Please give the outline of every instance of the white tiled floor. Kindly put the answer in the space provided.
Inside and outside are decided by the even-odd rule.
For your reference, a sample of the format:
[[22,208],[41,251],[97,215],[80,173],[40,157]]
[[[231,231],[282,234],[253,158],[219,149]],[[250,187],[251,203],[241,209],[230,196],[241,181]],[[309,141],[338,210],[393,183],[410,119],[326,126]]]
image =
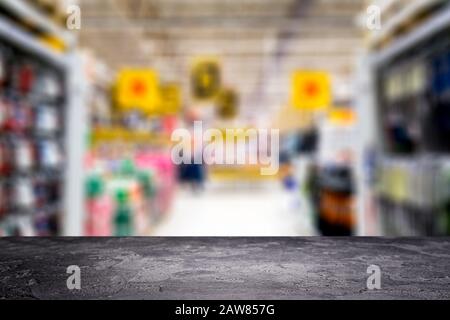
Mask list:
[[295,195],[283,190],[279,184],[271,182],[262,184],[242,186],[242,184],[233,186],[222,184],[209,185],[202,194],[194,194],[187,190],[178,190],[172,210],[153,232],[154,236],[303,236],[314,235],[308,208],[306,202]]

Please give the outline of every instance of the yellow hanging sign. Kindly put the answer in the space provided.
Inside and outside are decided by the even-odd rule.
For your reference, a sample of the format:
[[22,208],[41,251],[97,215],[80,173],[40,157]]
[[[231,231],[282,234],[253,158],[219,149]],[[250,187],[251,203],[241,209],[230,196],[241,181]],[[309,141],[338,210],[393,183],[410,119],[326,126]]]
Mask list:
[[292,77],[291,98],[291,104],[296,108],[304,110],[311,110],[311,111],[324,109],[330,106],[331,102],[331,92],[329,75],[327,73],[319,71],[295,71]]
[[181,105],[181,93],[180,86],[174,83],[165,84],[160,86],[160,104],[159,108],[158,113],[168,115],[172,115],[176,114],[180,111]]
[[125,69],[119,73],[117,85],[117,100],[119,107],[123,110],[127,110],[136,109],[146,113],[154,112],[158,108],[159,102],[159,92],[158,75],[154,70],[148,69]]
[[221,87],[221,70],[220,65],[217,59],[211,58],[198,58],[194,63],[192,67],[191,74],[191,88],[192,96],[199,101],[208,101],[216,97]]
[[328,118],[331,123],[337,125],[354,125],[357,119],[355,112],[351,109],[349,108],[339,107],[335,107],[337,108],[332,108],[328,113]]
[[222,119],[231,119],[235,118],[238,114],[238,97],[237,93],[233,90],[229,89],[224,89],[218,94],[217,103],[217,112],[218,116]]

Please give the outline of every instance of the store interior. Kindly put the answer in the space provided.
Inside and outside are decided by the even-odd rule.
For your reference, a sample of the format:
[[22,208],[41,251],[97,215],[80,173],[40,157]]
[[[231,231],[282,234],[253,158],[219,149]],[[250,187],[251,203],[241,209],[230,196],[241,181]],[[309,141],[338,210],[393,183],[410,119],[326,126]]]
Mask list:
[[[444,236],[450,234],[450,136],[450,2],[445,0],[124,0],[0,0],[0,236]],[[205,132],[216,132],[214,143],[206,144]],[[190,139],[176,139],[187,133]]]

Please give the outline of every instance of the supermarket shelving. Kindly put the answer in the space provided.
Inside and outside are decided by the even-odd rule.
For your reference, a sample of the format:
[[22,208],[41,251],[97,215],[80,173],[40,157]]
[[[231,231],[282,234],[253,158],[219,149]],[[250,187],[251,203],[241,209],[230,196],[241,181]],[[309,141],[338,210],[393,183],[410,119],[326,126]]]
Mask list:
[[450,26],[450,8],[449,6],[439,12],[436,16],[431,19],[426,23],[424,25],[418,26],[416,30],[393,43],[391,46],[378,52],[373,53],[371,56],[372,63],[374,67],[383,63],[389,59],[397,55],[402,52],[404,52],[419,43]]
[[[409,52],[412,54],[437,36],[444,36],[446,31],[450,28],[450,9],[449,5],[440,6],[439,10],[434,11],[424,20],[414,22],[415,17],[419,16],[419,12],[425,12],[433,6],[446,3],[442,1],[410,1],[412,2],[390,21],[386,23],[385,30],[374,39],[391,36],[398,27],[409,23],[414,26],[382,48],[371,47],[371,51],[362,60],[367,64],[362,66],[360,74],[366,73],[370,76],[360,80],[360,85],[370,88],[367,97],[360,99],[359,108],[361,115],[361,119],[372,119],[378,126],[370,129],[364,137],[365,147],[362,147],[361,154],[369,150],[376,151],[377,172],[384,175],[384,179],[395,173],[396,177],[389,178],[387,182],[378,175],[378,181],[382,186],[376,184],[368,174],[366,160],[361,158],[358,171],[366,177],[360,182],[359,212],[363,212],[374,203],[378,203],[379,221],[384,221],[378,227],[387,222],[380,232],[385,235],[414,235],[418,236],[423,235],[441,234],[439,222],[435,219],[441,219],[443,202],[446,196],[442,186],[430,178],[444,174],[438,168],[445,168],[449,162],[448,155],[441,150],[422,148],[412,154],[404,155],[393,153],[389,150],[385,140],[378,137],[386,136],[382,133],[381,125],[384,111],[390,103],[395,105],[403,103],[397,101],[391,102],[383,101],[382,94],[378,87],[382,82],[387,66],[395,66],[399,64],[406,67],[417,58],[417,54],[412,55],[409,64],[406,56]],[[361,215],[363,231],[367,226],[367,216]],[[428,56],[432,48],[427,47]],[[415,101],[419,104],[419,93]],[[423,130],[423,123],[418,126]],[[371,183],[374,190],[367,185]],[[397,70],[389,68],[390,72]],[[367,231],[361,233],[367,235]]]
[[9,41],[13,44],[51,63],[56,66],[64,68],[67,67],[68,59],[64,55],[56,53],[37,40],[30,34],[17,27],[11,22],[4,19],[0,19],[0,37]]
[[[400,28],[404,25],[411,22],[417,17],[424,12],[437,5],[446,1],[442,0],[419,0],[417,1],[412,1],[407,5],[398,13],[392,17],[386,22],[384,22],[382,29],[378,32],[376,32],[369,42],[369,45],[373,47],[377,45],[387,38],[394,34],[398,28]],[[395,1],[389,1],[386,5],[382,6],[381,11],[381,15],[394,4]]]
[[60,235],[82,235],[84,203],[83,194],[83,159],[85,138],[84,133],[86,121],[86,111],[83,102],[84,97],[83,76],[81,69],[82,62],[79,55],[75,50],[75,37],[59,27],[33,7],[22,0],[2,0],[0,6],[21,21],[25,21],[47,34],[65,41],[67,50],[63,53],[56,52],[42,42],[31,33],[8,18],[0,17],[0,39],[30,56],[43,61],[48,65],[59,70],[65,79],[65,102],[60,106],[64,108],[64,135],[63,140],[65,152],[64,157],[65,161],[64,172],[60,175],[63,182],[62,195],[60,201],[62,208],[62,215],[58,218]]
[[47,33],[62,39],[70,46],[75,45],[75,39],[68,31],[64,30],[51,21],[44,15],[35,8],[22,0],[0,0],[0,6],[4,8],[8,11],[19,17],[23,21],[31,22],[35,26]]

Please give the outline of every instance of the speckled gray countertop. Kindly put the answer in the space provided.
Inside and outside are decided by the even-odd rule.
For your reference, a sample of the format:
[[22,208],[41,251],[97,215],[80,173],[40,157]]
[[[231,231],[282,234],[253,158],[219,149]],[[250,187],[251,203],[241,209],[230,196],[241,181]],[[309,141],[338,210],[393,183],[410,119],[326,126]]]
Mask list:
[[[44,238],[6,238],[0,240],[0,297],[12,299],[65,299],[69,298],[108,299],[339,299],[450,299],[450,238],[420,239],[354,238],[319,238]],[[381,290],[370,290],[366,289],[367,267],[372,264],[378,265],[382,271]],[[81,269],[81,290],[68,290],[66,284],[67,275],[66,268],[70,265],[78,265]]]

